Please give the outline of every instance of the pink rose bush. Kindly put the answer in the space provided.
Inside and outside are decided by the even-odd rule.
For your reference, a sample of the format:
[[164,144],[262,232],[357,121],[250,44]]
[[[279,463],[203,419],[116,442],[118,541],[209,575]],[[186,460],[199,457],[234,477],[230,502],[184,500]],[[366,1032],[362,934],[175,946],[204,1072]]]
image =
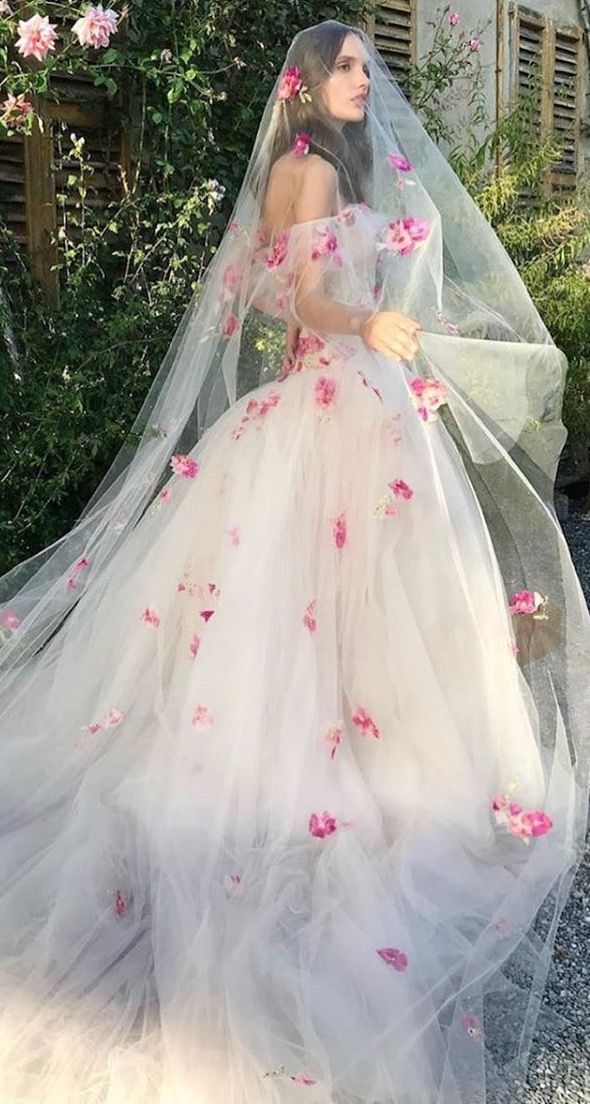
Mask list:
[[57,30],[57,24],[50,23],[48,16],[42,16],[36,14],[25,20],[20,20],[18,24],[19,37],[16,43],[16,48],[24,58],[33,57],[39,61],[44,61],[49,51],[54,50],[58,39]]
[[80,45],[96,48],[108,47],[110,40],[110,36],[116,32],[119,15],[111,9],[104,10],[101,2],[97,6],[89,5],[82,17],[75,22],[72,28],[72,33],[77,36]]

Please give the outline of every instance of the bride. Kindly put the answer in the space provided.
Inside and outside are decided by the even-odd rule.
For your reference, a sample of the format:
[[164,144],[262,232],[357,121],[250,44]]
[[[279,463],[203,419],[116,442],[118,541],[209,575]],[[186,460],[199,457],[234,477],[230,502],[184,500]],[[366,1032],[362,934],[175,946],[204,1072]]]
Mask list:
[[[588,671],[590,619],[553,506],[554,475],[566,434],[560,416],[566,365],[497,237],[425,132],[365,32],[330,19],[295,35],[265,108],[236,206],[202,286],[190,303],[124,448],[71,531],[1,579],[3,645],[0,651],[0,1101],[4,1104],[291,1104],[489,1104],[510,1099],[526,1071],[559,918],[582,852],[588,809]],[[552,1032],[568,1023],[544,1011]]]

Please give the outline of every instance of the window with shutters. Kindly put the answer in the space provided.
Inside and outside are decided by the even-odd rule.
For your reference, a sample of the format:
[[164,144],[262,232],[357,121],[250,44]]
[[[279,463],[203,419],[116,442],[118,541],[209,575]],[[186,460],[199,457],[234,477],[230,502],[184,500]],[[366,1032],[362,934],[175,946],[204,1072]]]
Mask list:
[[563,193],[575,190],[577,181],[579,149],[583,31],[579,26],[562,26],[551,17],[512,3],[509,8],[511,53],[512,99],[526,98],[530,108],[530,124],[541,138],[546,138],[553,134],[562,147],[561,157],[550,167],[545,183],[544,194]]

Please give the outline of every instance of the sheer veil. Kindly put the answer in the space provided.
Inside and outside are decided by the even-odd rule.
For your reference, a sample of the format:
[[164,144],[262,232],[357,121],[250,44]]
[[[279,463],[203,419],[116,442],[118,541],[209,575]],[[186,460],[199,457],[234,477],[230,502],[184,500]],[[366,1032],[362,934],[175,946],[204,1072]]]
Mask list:
[[[484,979],[490,996],[510,985],[513,1035],[510,1062],[518,1070],[528,1057],[558,921],[582,853],[588,817],[590,626],[588,612],[553,505],[555,470],[567,434],[561,416],[567,360],[554,343],[505,249],[412,110],[367,34],[355,28],[369,59],[370,93],[363,123],[347,123],[338,136],[312,112],[317,76],[308,62],[330,35],[352,30],[332,19],[295,34],[266,103],[242,184],[224,234],[198,291],[193,295],[123,447],[70,532],[0,578],[0,717],[13,699],[24,696],[38,656],[49,649],[58,665],[62,627],[83,623],[85,609],[95,609],[127,547],[149,540],[148,518],[161,514],[166,495],[238,399],[263,383],[285,379],[285,333],[288,325],[331,336],[344,357],[363,353],[367,381],[387,403],[387,375],[400,369],[400,362],[370,350],[359,337],[339,330],[336,304],[402,311],[421,324],[420,351],[414,362],[401,365],[412,376],[425,423],[430,419],[428,383],[444,387],[445,401],[437,411],[472,482],[499,565],[516,637],[515,660],[536,715],[552,832],[507,856],[518,897],[511,914],[517,921],[499,956],[482,942],[462,981],[466,994]],[[268,180],[279,155],[295,147],[302,160],[317,153],[336,168],[339,198],[333,212],[311,206],[305,218],[268,237],[262,215]],[[363,218],[376,228],[376,255],[371,254]]]

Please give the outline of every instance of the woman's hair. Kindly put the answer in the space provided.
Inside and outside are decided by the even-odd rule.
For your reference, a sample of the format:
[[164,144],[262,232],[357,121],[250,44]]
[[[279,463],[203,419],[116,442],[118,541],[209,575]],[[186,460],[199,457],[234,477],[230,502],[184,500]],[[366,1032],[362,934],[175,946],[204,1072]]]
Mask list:
[[319,90],[331,73],[345,37],[350,33],[358,34],[357,29],[335,20],[329,20],[297,33],[290,47],[285,67],[297,66],[312,101],[302,102],[299,96],[283,102],[279,124],[271,152],[269,170],[277,159],[290,149],[298,132],[306,132],[310,137],[309,153],[317,153],[334,166],[337,172],[340,193],[346,202],[360,202],[366,199],[363,186],[365,177],[370,167],[371,151],[366,132],[366,117],[360,122],[346,122],[340,130],[321,102]]

